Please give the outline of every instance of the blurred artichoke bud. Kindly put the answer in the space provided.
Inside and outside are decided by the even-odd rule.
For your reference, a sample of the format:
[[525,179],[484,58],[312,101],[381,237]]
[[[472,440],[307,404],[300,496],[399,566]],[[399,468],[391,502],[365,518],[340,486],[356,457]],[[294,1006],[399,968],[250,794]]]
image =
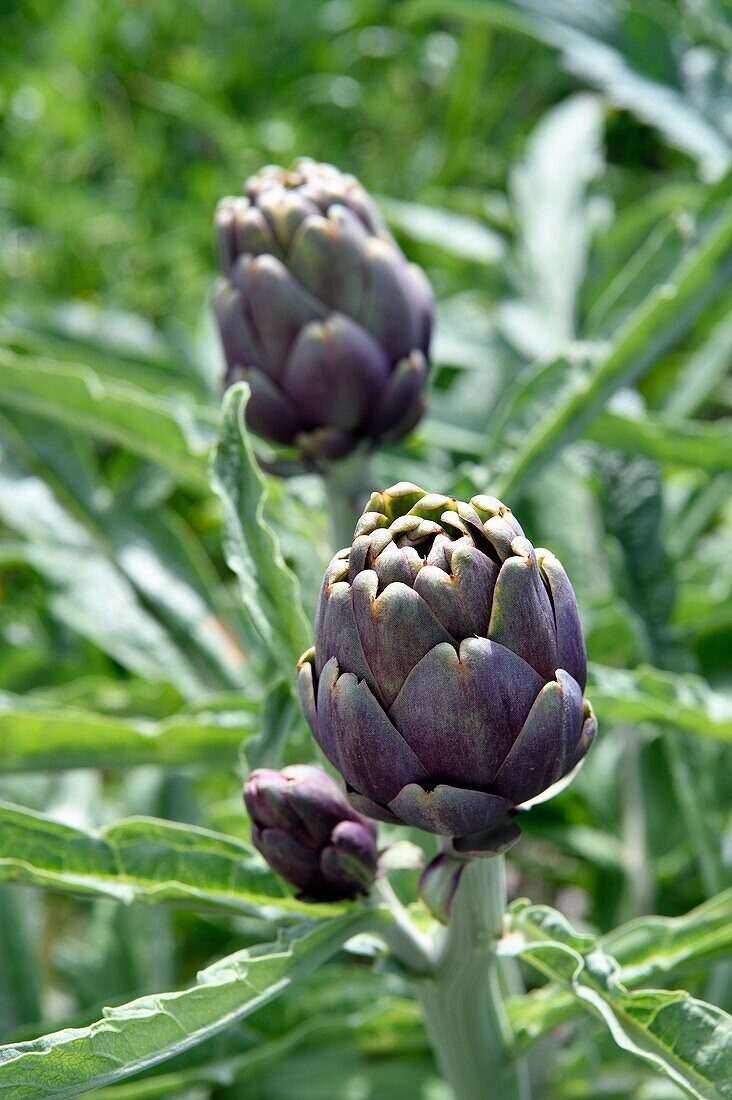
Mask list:
[[226,385],[245,379],[252,389],[246,415],[251,430],[275,443],[294,446],[311,462],[342,458],[361,443],[369,446],[401,437],[413,428],[422,414],[433,306],[431,287],[421,269],[407,261],[360,182],[332,166],[305,159],[289,170],[267,166],[247,180],[243,196],[223,198],[216,212],[223,275],[215,289],[214,306],[227,364]]
[[511,816],[531,800],[538,800],[575,770],[591,743],[597,727],[590,703],[582,699],[586,676],[585,648],[574,593],[561,563],[546,549],[535,550],[511,512],[495,498],[477,495],[468,504],[403,483],[373,495],[357,526],[351,548],[338,552],[328,567],[321,590],[315,626],[315,646],[298,665],[301,700],[316,741],[346,780],[352,802],[359,810],[384,821],[404,823],[453,838],[456,850],[497,850],[489,831],[499,832],[502,846]]
[[252,823],[252,842],[275,871],[297,888],[299,899],[311,901],[332,901],[352,898],[369,890],[375,878],[378,856],[376,844],[377,829],[374,823],[353,809],[336,781],[320,768],[304,765],[292,765],[281,770],[257,769],[251,774],[244,787],[243,797]]

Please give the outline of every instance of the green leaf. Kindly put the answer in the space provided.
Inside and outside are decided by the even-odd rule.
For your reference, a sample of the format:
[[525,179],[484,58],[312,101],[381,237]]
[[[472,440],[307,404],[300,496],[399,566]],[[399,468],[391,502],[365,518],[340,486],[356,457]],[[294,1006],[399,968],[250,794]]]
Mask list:
[[529,358],[554,355],[576,336],[577,298],[585,275],[594,223],[593,202],[587,192],[604,167],[601,148],[604,120],[600,98],[586,93],[569,97],[544,115],[530,136],[524,158],[511,170],[510,187],[518,232],[515,260],[520,296],[499,306],[501,325],[513,344]]
[[[0,319],[0,343],[22,354],[86,365],[108,379],[139,387],[153,393],[187,394],[196,399],[205,401],[210,395],[199,371],[199,364],[187,354],[189,346],[182,350],[178,342],[169,341],[144,316],[75,299],[45,308],[35,301],[30,309]],[[197,350],[194,345],[190,349],[194,357]]]
[[224,588],[202,546],[191,529],[171,507],[136,509],[123,507],[126,501],[117,501],[117,507],[99,518],[100,535],[104,530],[110,544],[110,554],[146,604],[153,609],[190,658],[210,671],[207,679],[213,688],[241,688],[246,679],[246,659],[237,623],[224,599]]
[[188,525],[168,505],[137,500],[133,489],[111,489],[91,448],[69,430],[15,410],[0,419],[0,517],[26,540],[15,556],[39,571],[54,590],[52,606],[57,615],[128,667],[145,675],[171,680],[188,696],[200,695],[205,689],[241,688],[244,677],[244,657],[237,633],[238,624],[224,598],[224,587],[202,545]]
[[37,945],[43,926],[42,900],[37,891],[4,885],[0,887],[0,925],[2,929],[0,940],[0,1025],[3,1035],[24,1024],[35,1024],[42,1016],[42,967]]
[[727,741],[732,739],[732,699],[710,688],[702,678],[691,674],[671,674],[645,665],[631,671],[591,664],[588,692],[601,722],[635,723],[646,721],[658,722],[704,736]]
[[57,492],[37,470],[32,455],[7,420],[2,419],[0,442],[0,519],[25,539],[4,549],[3,558],[26,563],[42,575],[52,590],[50,608],[55,615],[78,633],[90,639],[122,665],[145,676],[174,684],[190,698],[215,685],[195,666],[185,646],[139,597],[132,583],[113,559],[106,537],[61,490]]
[[128,904],[138,901],[204,907],[272,920],[291,914],[315,918],[340,912],[344,906],[308,906],[288,896],[281,881],[249,845],[232,837],[190,825],[149,818],[131,818],[113,823],[94,831],[83,830],[28,809],[0,801],[0,881],[21,882],[84,895],[109,898]]
[[[632,920],[597,940],[600,949],[613,956],[621,966],[619,978],[621,985],[632,988],[643,983],[658,984],[670,978],[707,965],[713,961],[726,959],[732,949],[732,888],[713,898],[681,917],[645,916]],[[511,998],[507,1005],[515,1037],[520,1045],[525,1046],[546,1034],[559,1024],[576,1015],[579,1010],[576,999],[556,984],[549,984],[524,996]],[[513,922],[512,915],[509,919],[509,933]]]
[[[718,179],[732,162],[732,148],[722,131],[678,88],[646,74],[615,46],[612,38],[623,38],[623,27],[613,25],[614,5],[607,5],[599,18],[594,10],[586,15],[582,5],[558,5],[548,0],[452,0],[412,0],[403,6],[400,18],[411,21],[433,17],[459,19],[502,28],[529,36],[557,49],[564,69],[602,91],[610,102],[657,128],[671,145],[683,150],[698,161],[703,176],[707,179]],[[656,41],[663,41],[663,26],[654,22],[651,32]]]
[[87,366],[15,354],[7,349],[0,349],[0,388],[6,405],[88,432],[95,438],[118,444],[135,454],[158,464],[184,484],[200,490],[207,488],[206,460],[214,435],[216,413],[189,400],[158,396],[132,385],[103,378]]
[[665,283],[657,286],[616,332],[608,347],[587,373],[576,373],[568,378],[568,383],[558,399],[528,433],[511,459],[495,492],[502,499],[509,499],[537,470],[563,447],[586,431],[613,392],[639,378],[687,328],[698,312],[727,280],[732,266],[732,207],[728,207],[714,218],[698,242],[681,261]]
[[228,564],[238,578],[242,601],[254,627],[273,660],[290,684],[294,683],[296,661],[311,642],[312,630],[303,611],[298,580],[285,562],[276,534],[263,517],[268,494],[266,484],[258,467],[244,419],[250,388],[244,382],[229,388],[225,395],[219,441],[212,470],[213,489],[223,502],[225,527],[224,548]]
[[715,472],[732,470],[732,433],[728,422],[683,421],[644,412],[643,417],[604,412],[594,420],[585,433],[587,438],[630,455],[644,455],[663,463],[696,467]]
[[[272,1011],[257,1014],[246,1029],[222,1037],[160,1067],[160,1072],[92,1093],[94,1100],[141,1100],[167,1096],[180,1100],[184,1088],[194,1086],[242,1086],[242,1082],[272,1088],[272,1073],[292,1059],[292,1073],[297,1075],[298,1052],[322,1052],[324,1074],[312,1081],[319,1098],[335,1096],[330,1078],[334,1050],[350,1043],[365,1051],[378,1052],[379,1063],[390,1057],[403,1062],[406,1074],[414,1070],[416,1058],[430,1054],[416,1002],[388,994],[385,975],[331,962],[300,984],[295,995],[280,998]],[[343,1088],[343,1100],[351,1093],[347,1076],[334,1075]],[[405,1090],[371,1093],[382,1099],[405,1095]],[[291,1098],[294,1092],[282,1090],[282,1095]]]
[[670,973],[689,970],[717,958],[724,958],[732,948],[732,887],[681,917],[644,916],[631,921],[601,938],[601,945],[622,964],[622,984],[635,985],[645,982],[657,983]]
[[105,1010],[104,1018],[86,1027],[65,1029],[34,1040],[0,1047],[0,1097],[16,1100],[62,1100],[120,1080],[202,1042],[240,1020],[273,999],[336,952],[351,937],[365,928],[373,918],[369,914],[357,913],[280,932],[276,942],[239,951],[200,971],[195,985],[187,989],[142,997],[125,1005]]
[[676,376],[663,404],[665,412],[675,417],[693,415],[713,394],[728,373],[732,352],[732,317],[727,309],[723,320],[714,325],[703,343],[689,358]]
[[587,1011],[600,1018],[619,1047],[649,1063],[700,1100],[721,1100],[732,1095],[732,1017],[716,1007],[695,999],[686,991],[646,990],[627,992],[622,983],[622,970],[617,960],[605,952],[596,937],[576,933],[562,915],[548,907],[519,902],[512,906],[511,925],[516,938],[506,947],[506,952],[523,958],[570,993]]
[[241,742],[258,729],[259,702],[232,695],[223,709],[184,710],[162,721],[154,722],[144,718],[119,718],[76,707],[48,703],[33,697],[0,692],[0,773],[66,769],[82,767],[125,767],[147,763],[172,766],[190,763],[235,763]]
[[259,734],[247,743],[247,760],[251,768],[277,768],[281,765],[283,752],[290,731],[301,714],[299,702],[294,699],[287,683],[279,679],[268,691],[262,702]]
[[675,575],[661,536],[661,527],[663,507],[661,478],[657,464],[645,458],[636,456],[629,457],[614,449],[601,451],[594,462],[601,515],[606,531],[617,541],[618,559],[613,561],[615,589],[626,601],[629,616],[633,616],[645,637],[644,655],[648,661],[662,663],[668,647],[668,624],[675,602]]
[[379,195],[379,203],[390,223],[413,240],[431,245],[460,259],[485,265],[495,264],[504,257],[506,250],[505,239],[478,219],[455,213],[446,209],[419,203],[407,202]]

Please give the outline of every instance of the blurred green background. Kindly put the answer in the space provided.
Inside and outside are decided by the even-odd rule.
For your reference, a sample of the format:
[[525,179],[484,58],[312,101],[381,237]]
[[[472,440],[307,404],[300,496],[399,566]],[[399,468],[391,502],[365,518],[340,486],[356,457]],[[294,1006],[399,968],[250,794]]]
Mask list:
[[[215,433],[221,359],[207,304],[217,262],[212,221],[216,202],[263,164],[308,155],[355,173],[380,202],[405,251],[429,271],[439,303],[430,418],[409,441],[376,457],[375,476],[383,484],[406,478],[463,496],[501,486],[533,540],[558,551],[576,585],[586,630],[601,737],[580,780],[562,798],[535,812],[510,862],[510,892],[555,904],[576,922],[601,933],[640,912],[680,915],[728,885],[732,641],[731,264],[732,10],[727,0],[532,0],[484,3],[479,0],[206,0],[7,0],[0,10],[0,338],[0,796],[86,828],[142,813],[248,836],[238,791],[245,766],[219,712],[260,730],[292,760],[313,753],[300,717],[261,667],[221,550],[221,512],[206,484],[205,453]],[[153,1097],[344,1100],[443,1097],[412,1004],[395,974],[372,976],[363,961],[307,979],[305,999],[285,998],[175,1066],[95,1094],[108,1100]],[[260,923],[139,905],[126,907],[0,885],[0,1021],[6,1041],[97,1018],[99,1005],[185,984],[210,959],[268,934]],[[572,1023],[545,1044],[555,1061],[541,1072],[545,1097],[665,1100],[682,1095],[612,1049],[596,1027],[579,1043]],[[86,768],[105,738],[78,715],[143,723],[203,714],[212,726],[210,756],[165,770],[140,757]],[[270,515],[311,610],[328,550],[321,488],[313,477],[272,483]],[[43,752],[21,741],[28,706],[82,748]],[[730,976],[698,968],[684,980],[695,992],[730,1008]],[[414,892],[414,872],[402,871],[405,897]],[[156,424],[173,433],[156,448]],[[546,413],[544,441],[531,432]],[[230,1081],[219,1067],[238,1057]]]
[[[500,4],[492,25],[460,24],[441,6],[372,0],[339,0],[266,3],[213,0],[205,5],[184,2],[11,2],[0,13],[4,55],[2,78],[2,181],[3,271],[11,298],[24,308],[68,298],[100,307],[130,310],[184,342],[204,307],[215,263],[210,217],[218,197],[238,190],[244,177],[266,162],[285,163],[305,153],[357,173],[371,191],[402,199],[418,198],[474,213],[500,230],[507,229],[506,187],[512,164],[522,155],[528,135],[545,110],[580,88],[606,88],[608,176],[605,183],[624,204],[647,197],[673,177],[678,185],[720,172],[730,140],[729,88],[723,85],[731,34],[723,3],[697,2]],[[515,30],[531,11],[556,13],[580,39],[574,49],[587,52],[582,65],[554,29]],[[645,123],[659,115],[667,133]]]

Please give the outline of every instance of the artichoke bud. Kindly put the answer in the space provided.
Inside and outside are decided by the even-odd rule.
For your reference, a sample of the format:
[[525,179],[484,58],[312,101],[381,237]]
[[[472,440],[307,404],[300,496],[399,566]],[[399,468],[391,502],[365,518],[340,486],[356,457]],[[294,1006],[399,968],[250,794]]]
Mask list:
[[321,588],[315,626],[315,647],[301,658],[298,671],[301,701],[315,739],[346,781],[352,805],[379,820],[406,824],[454,838],[453,849],[468,854],[501,851],[517,837],[516,812],[569,780],[594,739],[596,724],[591,706],[583,697],[586,675],[585,647],[574,592],[561,564],[549,550],[533,548],[510,509],[493,497],[475,496],[468,504],[403,482],[371,497],[349,548],[338,553],[330,563]]
[[216,213],[222,272],[214,294],[214,307],[226,361],[225,385],[244,379],[252,387],[246,415],[250,428],[273,443],[294,446],[312,465],[340,458],[356,448],[402,437],[414,427],[422,414],[433,309],[432,290],[422,270],[408,261],[385,226],[375,205],[357,179],[329,165],[302,159],[290,171],[269,165],[245,181],[244,195],[222,199]]
[[420,877],[418,887],[419,897],[432,916],[443,925],[449,924],[453,900],[457,892],[462,874],[467,864],[467,859],[441,852],[425,866]]
[[376,843],[377,826],[351,807],[337,782],[320,768],[304,765],[292,765],[281,770],[257,769],[249,776],[242,794],[252,823],[252,842],[274,870],[295,887],[301,900],[324,902],[349,899],[368,892],[375,878],[378,859]]

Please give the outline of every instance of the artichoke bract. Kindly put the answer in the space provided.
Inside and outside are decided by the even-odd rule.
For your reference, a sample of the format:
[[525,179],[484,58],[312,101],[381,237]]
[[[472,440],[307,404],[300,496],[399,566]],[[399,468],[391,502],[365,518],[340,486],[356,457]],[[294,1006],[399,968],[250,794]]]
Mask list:
[[375,878],[378,860],[376,824],[352,808],[338,783],[320,768],[306,765],[292,765],[280,770],[256,769],[245,783],[243,796],[252,824],[252,842],[274,870],[298,890],[298,897],[304,900],[323,902],[350,899],[369,890]]
[[359,181],[332,166],[302,159],[290,171],[270,165],[246,180],[243,196],[223,198],[215,214],[223,274],[214,292],[214,307],[227,364],[225,384],[246,380],[252,389],[246,416],[252,430],[274,443],[293,446],[314,463],[341,458],[361,444],[369,446],[403,436],[414,427],[422,414],[433,307],[432,289],[420,268],[408,262],[383,222],[377,209]]
[[299,678],[301,701],[316,741],[347,782],[352,804],[370,816],[457,838],[454,847],[466,851],[492,830],[502,848],[513,813],[572,773],[589,748],[597,728],[592,708],[583,697],[586,675],[585,647],[573,589],[559,560],[546,549],[534,549],[510,510],[494,497],[476,496],[467,504],[402,482],[372,497],[356,528],[352,546],[335,555],[323,579],[315,625],[315,647],[300,659]]

